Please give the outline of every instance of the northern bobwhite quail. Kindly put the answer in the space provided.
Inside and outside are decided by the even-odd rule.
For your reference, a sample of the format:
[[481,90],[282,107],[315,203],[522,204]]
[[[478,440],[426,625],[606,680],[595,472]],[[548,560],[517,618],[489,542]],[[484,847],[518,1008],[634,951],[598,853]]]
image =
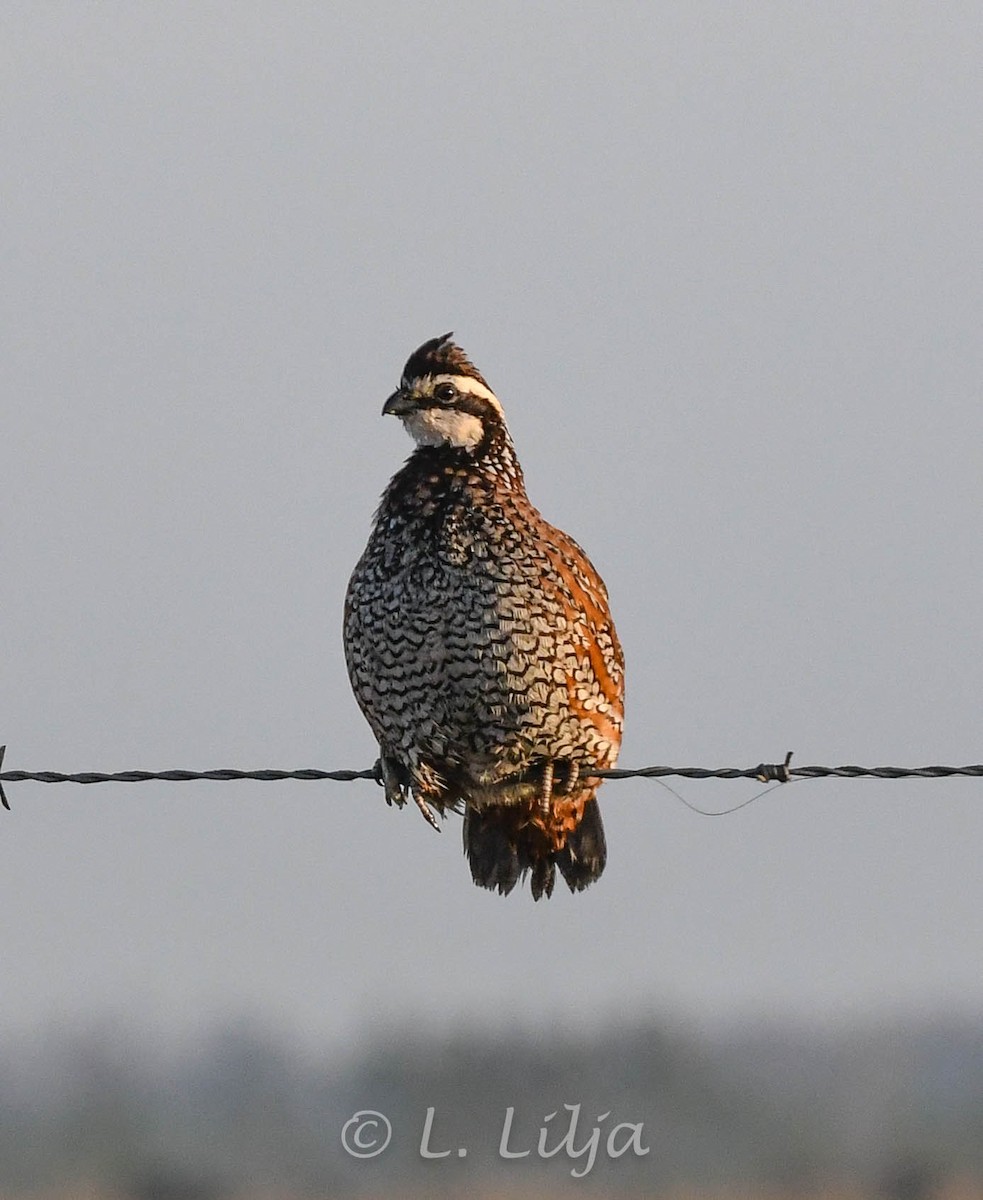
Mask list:
[[399,387],[384,404],[383,413],[399,416],[418,446],[385,490],[368,543],[347,587],[344,626],[346,660],[354,694],[380,746],[379,769],[388,803],[404,804],[408,792],[435,829],[433,810],[463,809],[465,850],[475,883],[507,895],[528,870],[534,898],[551,894],[558,869],[573,892],[597,880],[607,860],[604,833],[595,793],[601,781],[590,772],[615,765],[622,734],[624,677],[623,657],[611,618],[604,584],[578,544],[545,521],[527,498],[522,474],[499,401],[482,376],[448,334],[424,343],[407,361]]

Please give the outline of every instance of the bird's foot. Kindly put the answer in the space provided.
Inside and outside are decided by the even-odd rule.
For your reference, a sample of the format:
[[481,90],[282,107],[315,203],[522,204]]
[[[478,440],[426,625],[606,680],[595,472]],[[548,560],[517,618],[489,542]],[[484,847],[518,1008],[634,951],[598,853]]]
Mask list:
[[544,759],[539,781],[540,791],[537,803],[540,811],[545,817],[550,811],[554,795],[568,795],[575,790],[581,776],[580,764],[572,758]]
[[581,773],[580,764],[576,760],[568,759],[564,761],[565,772],[562,786],[560,789],[565,795],[575,790],[580,778]]
[[432,801],[442,813],[446,786],[443,778],[436,769],[426,762],[420,762],[413,773],[412,792],[414,800],[422,815],[432,827],[439,832],[441,827],[428,801]]
[[442,830],[433,811],[421,793],[415,790],[414,795],[414,800],[423,816],[427,821],[438,833]]
[[406,803],[408,789],[410,782],[408,774],[402,765],[397,759],[383,754],[377,761],[374,767],[374,772],[377,780],[383,787],[387,805],[395,805],[400,808]]
[[547,759],[544,763],[541,780],[541,789],[538,802],[540,811],[544,816],[549,814],[551,805],[554,779],[554,763],[552,759]]

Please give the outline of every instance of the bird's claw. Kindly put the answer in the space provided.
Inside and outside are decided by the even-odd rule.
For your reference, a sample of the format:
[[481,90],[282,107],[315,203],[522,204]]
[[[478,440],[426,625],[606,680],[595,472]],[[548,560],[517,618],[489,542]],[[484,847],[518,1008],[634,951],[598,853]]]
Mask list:
[[435,831],[440,832],[441,828],[433,811],[427,802],[419,792],[414,792],[414,800],[420,811],[425,819]]

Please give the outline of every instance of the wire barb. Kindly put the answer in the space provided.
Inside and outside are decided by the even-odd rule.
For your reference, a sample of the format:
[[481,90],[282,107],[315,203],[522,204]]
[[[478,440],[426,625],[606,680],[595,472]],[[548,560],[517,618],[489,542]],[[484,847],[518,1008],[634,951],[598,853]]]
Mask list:
[[793,751],[788,751],[782,764],[759,764],[755,778],[762,783],[775,782],[786,783],[790,781],[790,764],[793,755]]
[[3,760],[7,746],[3,744],[0,748],[0,803],[6,811],[11,811],[8,801],[3,789],[2,783],[3,777],[2,770]]

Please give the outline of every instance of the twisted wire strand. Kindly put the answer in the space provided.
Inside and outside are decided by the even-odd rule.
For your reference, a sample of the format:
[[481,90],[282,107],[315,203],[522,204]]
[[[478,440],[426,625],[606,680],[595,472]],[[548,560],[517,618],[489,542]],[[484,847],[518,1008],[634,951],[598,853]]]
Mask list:
[[635,778],[654,778],[673,776],[695,779],[727,779],[750,778],[762,781],[787,782],[794,778],[815,779],[831,777],[854,778],[866,777],[884,779],[921,778],[945,778],[955,776],[983,777],[983,764],[960,766],[933,765],[918,767],[883,766],[867,767],[854,765],[789,767],[785,776],[784,764],[760,764],[752,768],[674,768],[657,766],[626,770],[593,771],[590,775],[612,779]]
[[[983,777],[983,764],[960,766],[933,765],[918,767],[883,766],[867,767],[851,765],[791,767],[791,751],[781,763],[762,763],[750,768],[725,767],[720,768],[653,766],[631,769],[596,770],[590,773],[592,777],[614,779],[678,777],[692,779],[753,779],[763,782],[789,782],[794,779],[843,778],[874,778],[892,780],[907,778]],[[93,784],[110,782],[133,783],[152,781],[185,782],[199,780],[225,781],[250,780],[266,782],[288,780],[350,782],[360,780],[380,781],[378,767],[360,770],[332,770],[308,769],[292,770],[262,769],[258,770],[218,769],[199,771],[176,769],[157,771],[134,770],[115,772],[0,771],[0,803],[9,810],[9,805],[3,791],[3,783],[31,782]],[[6,748],[0,745],[0,769]]]

